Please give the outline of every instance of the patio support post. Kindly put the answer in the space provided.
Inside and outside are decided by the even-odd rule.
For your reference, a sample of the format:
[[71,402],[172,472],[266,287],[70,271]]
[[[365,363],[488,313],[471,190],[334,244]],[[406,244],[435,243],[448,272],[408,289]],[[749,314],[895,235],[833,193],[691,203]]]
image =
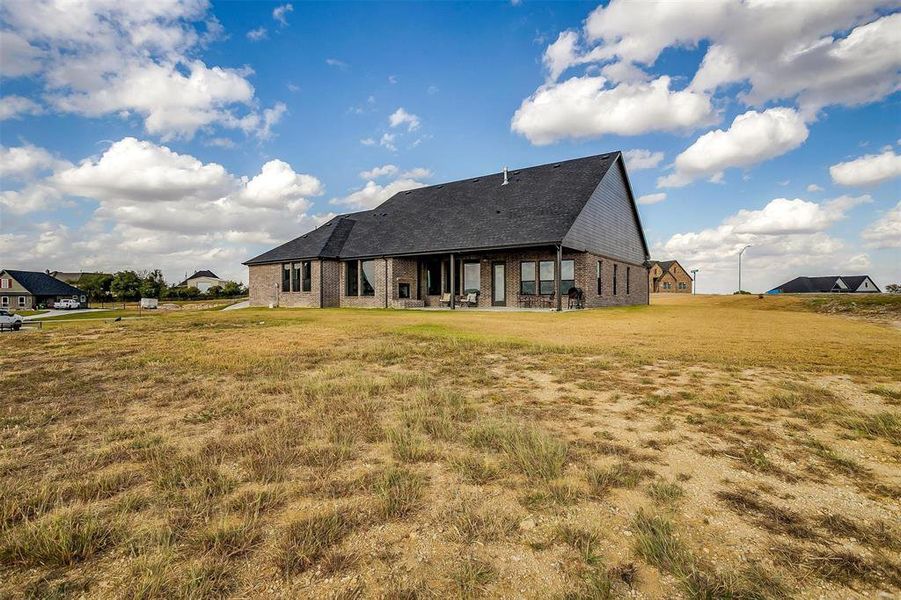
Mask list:
[[451,253],[449,262],[450,274],[449,280],[450,284],[450,301],[449,305],[451,309],[455,309],[456,298],[455,297],[455,257],[453,253]]
[[562,254],[562,244],[556,246],[555,275],[554,279],[555,289],[556,311],[562,311],[562,297],[560,291],[561,284]]

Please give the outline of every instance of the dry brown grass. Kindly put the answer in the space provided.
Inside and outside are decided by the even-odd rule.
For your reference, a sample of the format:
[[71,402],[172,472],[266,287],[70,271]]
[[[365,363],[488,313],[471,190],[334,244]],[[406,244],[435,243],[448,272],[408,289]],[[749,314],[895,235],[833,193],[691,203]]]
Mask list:
[[901,478],[898,467],[901,334],[889,326],[807,311],[797,298],[656,298],[652,307],[554,313],[255,310],[227,313],[179,311],[137,321],[50,323],[43,331],[4,335],[0,371],[16,392],[0,397],[0,596],[121,598],[272,597],[547,597],[570,598],[662,597],[713,598],[851,597],[897,591]]

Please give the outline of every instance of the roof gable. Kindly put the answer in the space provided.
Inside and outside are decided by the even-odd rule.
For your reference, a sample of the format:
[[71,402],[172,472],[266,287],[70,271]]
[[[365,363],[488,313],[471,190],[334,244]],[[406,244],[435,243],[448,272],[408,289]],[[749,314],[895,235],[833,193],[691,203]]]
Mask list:
[[826,276],[808,277],[804,276],[798,277],[772,289],[771,292],[780,291],[783,293],[828,293],[836,291],[856,291],[860,285],[865,280],[873,281],[866,275],[859,275],[857,276]]

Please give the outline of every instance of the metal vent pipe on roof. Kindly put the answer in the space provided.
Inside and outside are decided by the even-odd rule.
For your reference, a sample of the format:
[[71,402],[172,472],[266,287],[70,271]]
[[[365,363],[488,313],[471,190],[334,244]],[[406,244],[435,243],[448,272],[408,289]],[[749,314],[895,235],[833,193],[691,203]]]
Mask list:
[[508,168],[504,165],[503,171],[503,175],[504,177],[502,185],[507,185],[508,183]]

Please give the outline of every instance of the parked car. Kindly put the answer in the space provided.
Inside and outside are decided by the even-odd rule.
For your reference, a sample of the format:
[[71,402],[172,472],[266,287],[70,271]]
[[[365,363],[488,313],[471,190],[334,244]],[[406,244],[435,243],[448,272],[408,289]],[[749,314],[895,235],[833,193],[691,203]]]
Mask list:
[[4,309],[0,309],[0,329],[7,329],[18,330],[22,326],[23,318],[19,315],[13,314]]
[[63,299],[55,302],[53,305],[53,309],[61,309],[66,310],[71,309],[75,309],[79,308],[80,304],[77,300],[73,299]]

